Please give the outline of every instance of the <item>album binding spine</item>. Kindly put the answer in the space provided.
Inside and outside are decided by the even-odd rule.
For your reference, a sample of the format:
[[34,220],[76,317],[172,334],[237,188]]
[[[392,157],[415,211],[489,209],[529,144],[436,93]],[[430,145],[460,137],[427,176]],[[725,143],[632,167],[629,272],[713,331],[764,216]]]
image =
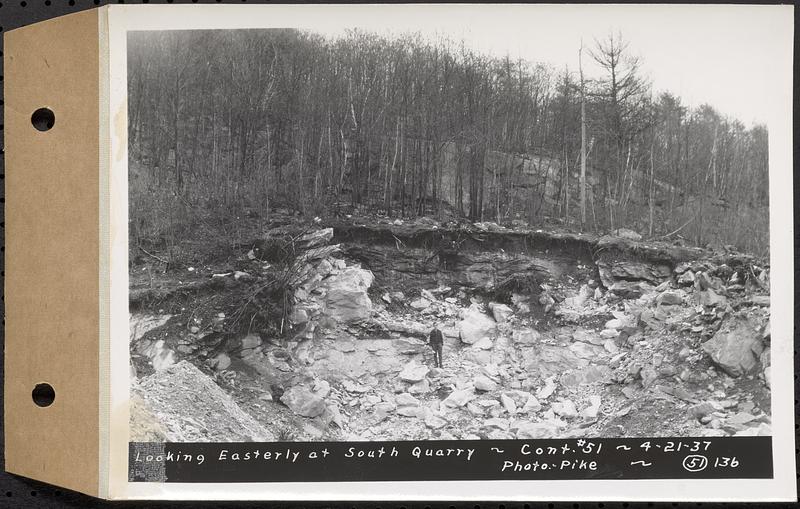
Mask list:
[[[17,29],[5,34],[6,259],[5,292],[5,468],[9,472],[95,496],[103,496],[101,439],[103,431],[101,388],[102,365],[101,334],[102,285],[101,280],[101,139],[101,53],[100,28],[101,10],[89,10]],[[49,384],[56,395],[50,406],[38,406],[31,395],[37,384]],[[32,124],[33,113],[44,108],[54,113],[52,127],[41,132]]]

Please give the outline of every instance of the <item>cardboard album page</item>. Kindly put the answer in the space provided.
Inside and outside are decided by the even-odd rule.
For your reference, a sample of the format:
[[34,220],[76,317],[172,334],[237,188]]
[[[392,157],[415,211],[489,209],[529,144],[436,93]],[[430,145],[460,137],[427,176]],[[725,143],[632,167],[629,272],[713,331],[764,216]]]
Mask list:
[[193,6],[108,6],[6,33],[7,223],[6,466],[12,472],[109,499],[396,500],[594,500],[795,501],[793,381],[792,132],[792,9],[784,6],[389,5]]

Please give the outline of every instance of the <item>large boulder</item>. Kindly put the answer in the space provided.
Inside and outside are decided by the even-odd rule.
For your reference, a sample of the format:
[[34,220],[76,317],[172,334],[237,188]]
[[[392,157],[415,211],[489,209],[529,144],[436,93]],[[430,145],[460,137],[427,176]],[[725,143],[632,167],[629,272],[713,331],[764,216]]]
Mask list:
[[504,304],[492,302],[488,306],[492,313],[494,318],[497,323],[504,323],[508,321],[509,317],[513,314],[513,310],[508,306]]
[[[275,441],[275,436],[242,410],[213,380],[187,361],[182,361],[142,379],[136,391],[144,403],[134,402],[137,406],[131,414],[131,430],[150,430],[145,434],[164,435],[167,442],[236,442],[253,441],[258,442]],[[145,421],[153,418],[157,420],[157,424]],[[139,412],[138,407],[147,408]]]
[[759,364],[759,357],[764,347],[754,326],[746,319],[736,319],[725,323],[713,337],[702,345],[703,350],[710,355],[713,362],[731,376],[736,377],[754,372]]
[[609,292],[624,299],[637,299],[646,293],[652,291],[653,287],[647,283],[643,282],[623,281],[616,281],[609,287]]
[[319,416],[323,414],[326,407],[323,399],[319,396],[310,390],[301,386],[294,386],[288,390],[281,396],[280,400],[285,404],[295,413],[302,416],[311,418]]
[[496,390],[498,387],[498,383],[484,375],[478,375],[473,381],[474,388],[477,390],[486,392]]
[[324,314],[329,317],[341,323],[360,321],[370,317],[372,310],[372,304],[367,292],[374,279],[373,273],[358,266],[350,266],[341,272],[326,279],[324,284],[326,291],[324,299]]
[[473,344],[484,338],[490,337],[494,333],[496,326],[496,322],[481,311],[479,307],[474,304],[464,311],[463,318],[457,325],[461,337],[461,341],[467,344]]

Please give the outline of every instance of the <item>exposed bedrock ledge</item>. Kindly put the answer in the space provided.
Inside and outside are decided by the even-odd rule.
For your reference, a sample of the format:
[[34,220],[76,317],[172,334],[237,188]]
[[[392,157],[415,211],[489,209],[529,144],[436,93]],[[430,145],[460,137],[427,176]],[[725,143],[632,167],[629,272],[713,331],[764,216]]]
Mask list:
[[334,228],[334,242],[341,243],[347,256],[359,261],[375,273],[378,283],[409,279],[421,282],[454,284],[475,288],[494,289],[525,277],[540,281],[559,278],[581,266],[595,266],[603,286],[610,287],[617,281],[643,281],[654,285],[670,277],[674,268],[682,262],[689,262],[710,256],[709,252],[699,248],[682,247],[664,243],[636,241],[617,237],[555,232],[507,230],[489,231],[466,227],[452,229],[416,224],[412,225],[339,225]]

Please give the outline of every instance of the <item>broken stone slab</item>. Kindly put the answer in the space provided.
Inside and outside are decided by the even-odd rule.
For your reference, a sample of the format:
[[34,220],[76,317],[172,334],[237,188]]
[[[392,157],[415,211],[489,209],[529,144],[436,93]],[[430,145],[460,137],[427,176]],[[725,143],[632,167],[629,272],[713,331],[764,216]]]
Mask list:
[[486,427],[492,427],[504,430],[508,430],[510,426],[508,419],[500,418],[491,418],[484,421],[483,426]]
[[725,296],[720,295],[711,288],[706,288],[708,289],[702,290],[698,293],[698,300],[699,304],[705,307],[723,307],[727,305],[727,300]]
[[483,375],[478,375],[473,381],[474,388],[477,390],[486,392],[496,390],[498,387],[498,383]]
[[559,426],[552,421],[536,422],[528,422],[524,421],[514,425],[516,426],[516,432],[515,437],[518,439],[534,439],[553,438],[559,435]]
[[578,329],[574,331],[572,336],[574,341],[589,343],[596,345],[602,345],[604,341],[597,332],[589,330],[583,329]]
[[646,389],[650,387],[659,377],[659,374],[653,366],[648,365],[643,368],[640,373],[642,380],[642,386]]
[[401,380],[408,382],[415,383],[423,380],[429,371],[427,366],[419,364],[414,361],[410,361],[398,375]]
[[345,379],[341,382],[343,387],[346,391],[351,393],[362,394],[370,391],[371,389],[370,387],[362,384],[354,383],[353,381]]
[[414,338],[400,338],[392,340],[393,346],[398,353],[405,355],[414,355],[427,352],[429,348],[425,342]]
[[519,343],[523,344],[528,345],[539,343],[541,336],[539,332],[533,329],[515,329],[512,334],[512,341],[515,343]]
[[757,417],[749,413],[745,412],[740,412],[728,418],[727,417],[726,422],[731,425],[743,425],[748,423],[757,419]]
[[684,301],[683,296],[680,292],[666,290],[657,296],[656,301],[657,305],[678,305],[683,304]]
[[688,412],[691,416],[698,420],[700,420],[705,417],[717,410],[709,401],[705,401],[700,403],[693,405],[689,407]]
[[747,299],[746,303],[752,305],[760,306],[765,307],[770,307],[770,295],[753,295]]
[[578,411],[573,401],[566,399],[562,401],[554,402],[551,406],[551,408],[555,414],[563,417],[572,418],[578,416]]
[[[617,344],[614,340],[613,338],[608,338],[603,344],[604,349],[611,354],[614,355],[618,354],[619,350],[619,348]],[[613,363],[613,358],[612,361]]]
[[565,387],[576,387],[583,384],[590,384],[600,382],[604,382],[610,380],[613,371],[606,365],[601,365],[593,364],[581,369],[572,370],[563,374],[559,380]]
[[539,410],[543,407],[538,400],[534,395],[530,394],[522,408],[522,413],[527,413],[534,412]]
[[410,303],[410,307],[419,311],[424,310],[430,307],[431,303],[430,301],[424,298],[420,298],[415,300]]
[[484,350],[491,350],[494,345],[493,341],[488,337],[484,337],[472,345],[473,348]]
[[329,382],[325,380],[317,380],[314,385],[312,389],[315,394],[319,397],[325,399],[330,393],[331,388]]
[[432,413],[429,413],[425,415],[424,421],[425,425],[429,428],[438,429],[442,428],[448,424],[448,421],[442,417],[436,415]]
[[218,354],[217,356],[212,359],[211,363],[215,370],[220,371],[225,370],[229,368],[232,362],[230,358],[227,354],[223,352]]
[[296,307],[292,312],[289,317],[290,322],[296,325],[302,324],[308,322],[309,318],[308,311],[301,307]]
[[767,423],[760,423],[759,426],[750,427],[735,433],[734,436],[771,436],[772,434],[771,425]]
[[454,408],[457,407],[462,407],[467,404],[470,400],[477,398],[472,390],[463,389],[461,390],[455,390],[446,398],[442,402],[443,405]]
[[693,286],[695,282],[695,274],[690,270],[688,270],[677,277],[677,283],[681,286]]
[[396,414],[408,417],[415,417],[420,418],[425,415],[425,410],[418,406],[398,406],[396,410]]
[[395,403],[397,407],[406,406],[419,406],[420,402],[417,398],[408,393],[400,393],[395,399]]
[[509,396],[504,393],[500,395],[500,400],[503,406],[508,413],[512,416],[516,414],[517,410],[517,406],[514,400]]
[[598,415],[601,403],[601,396],[593,395],[589,397],[590,405],[582,410],[579,415],[582,417],[589,419],[595,419]]
[[553,377],[550,377],[545,380],[545,385],[537,391],[536,396],[539,399],[545,400],[553,394],[556,389],[556,385]]
[[430,384],[427,378],[408,386],[408,392],[412,394],[424,394],[429,393],[431,389]]
[[601,331],[599,335],[600,340],[604,343],[608,339],[613,339],[620,336],[620,331],[614,328],[608,328]]
[[569,350],[573,352],[578,357],[584,359],[596,359],[605,355],[606,353],[604,348],[584,342],[576,342],[569,345]]

